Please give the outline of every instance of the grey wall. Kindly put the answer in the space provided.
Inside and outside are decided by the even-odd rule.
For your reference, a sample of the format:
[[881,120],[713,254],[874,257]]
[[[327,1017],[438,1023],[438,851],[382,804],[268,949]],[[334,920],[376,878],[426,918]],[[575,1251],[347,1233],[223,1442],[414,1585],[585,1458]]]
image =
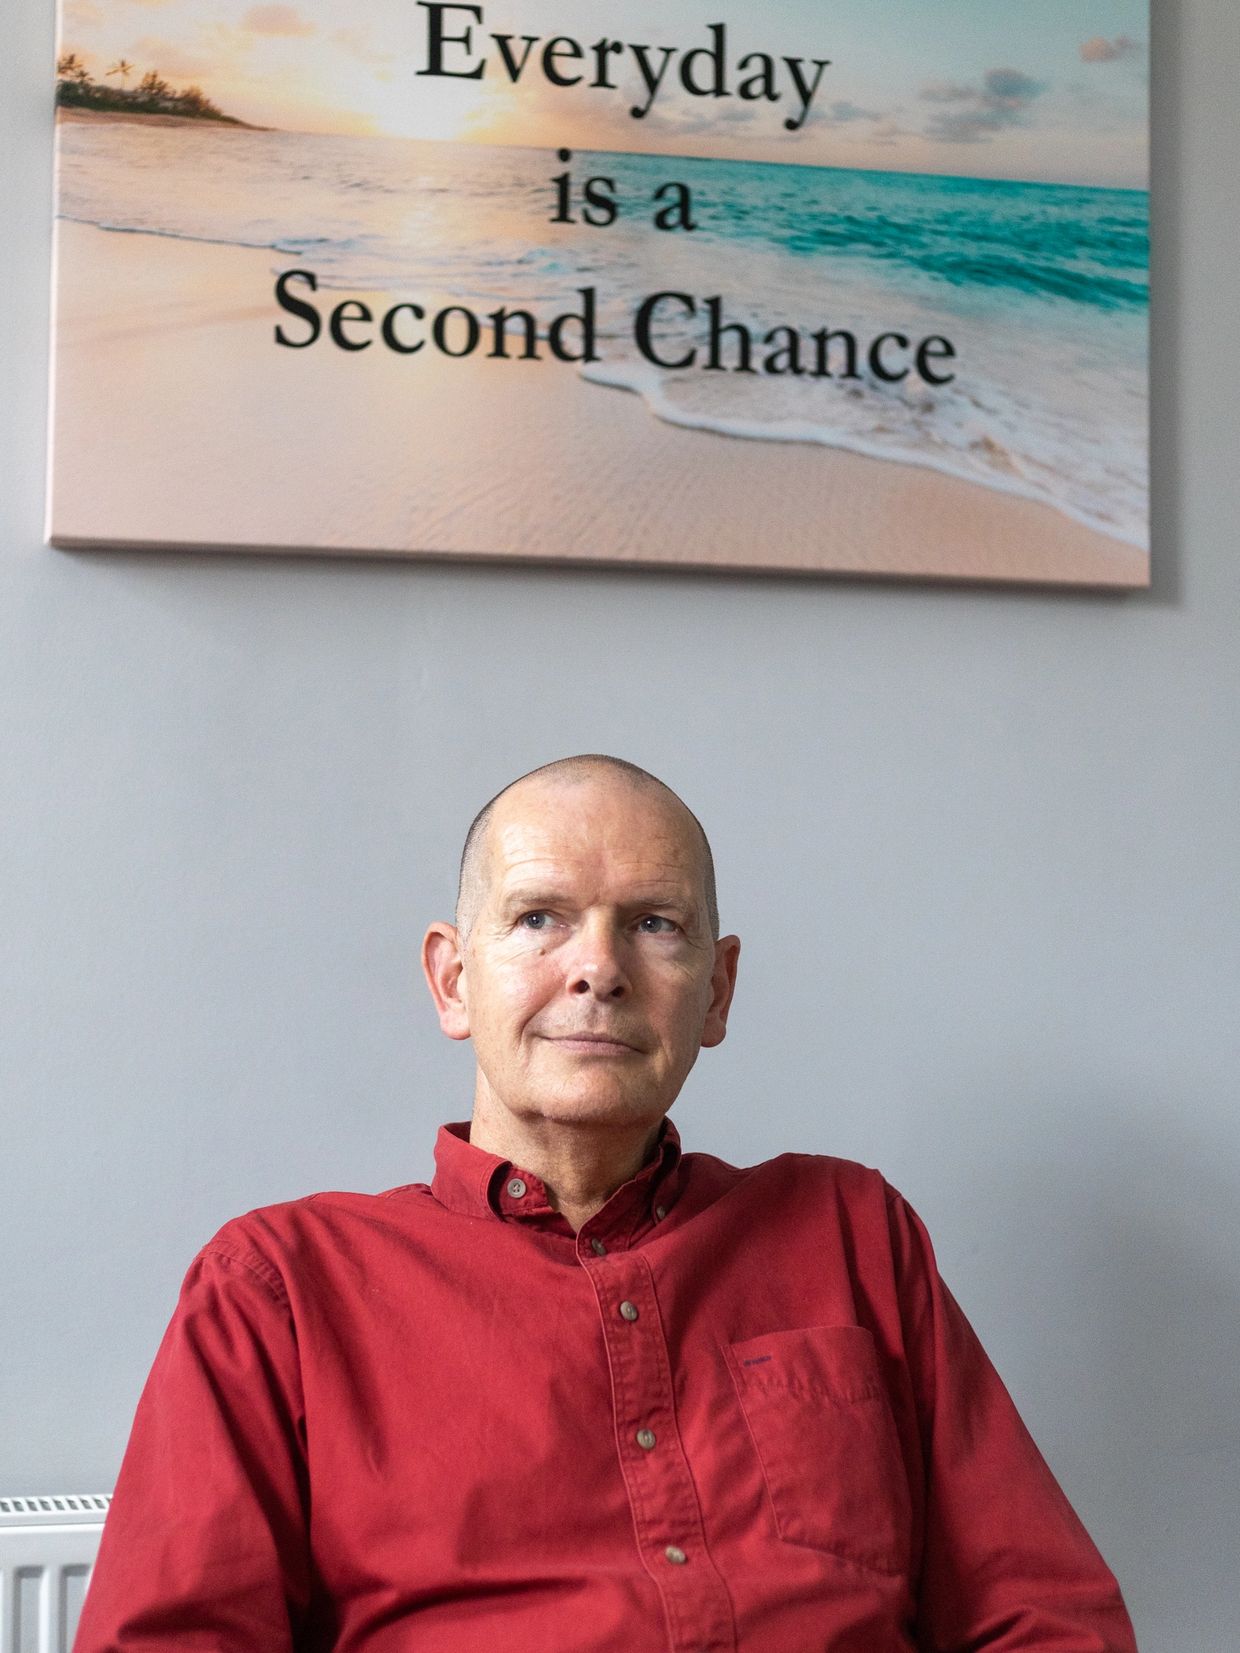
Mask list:
[[0,798],[4,850],[0,878],[0,1492],[109,1488],[141,1381],[190,1255],[230,1213],[324,1186],[379,1188],[425,1175],[435,1123],[468,1111],[469,1051],[440,1039],[414,970],[421,927],[448,908],[456,844],[474,807],[514,773],[573,749],[612,749],[665,774],[714,830],[727,917],[747,944],[733,1037],[702,1059],[676,1114],[689,1143],[744,1161],[794,1146],[878,1162],[928,1219],[944,1265],[1055,1467],[1123,1581],[1148,1653],[1217,1653],[1236,1644],[1240,1479],[1240,1113],[1235,1104],[1238,1010],[1238,444],[1240,146],[1234,109],[1240,14],[1234,0],[1156,0],[1155,592],[1128,598],[822,583],[57,553],[40,546],[51,135],[45,98],[52,39],[49,2],[7,7],[0,23],[5,240],[0,256]]

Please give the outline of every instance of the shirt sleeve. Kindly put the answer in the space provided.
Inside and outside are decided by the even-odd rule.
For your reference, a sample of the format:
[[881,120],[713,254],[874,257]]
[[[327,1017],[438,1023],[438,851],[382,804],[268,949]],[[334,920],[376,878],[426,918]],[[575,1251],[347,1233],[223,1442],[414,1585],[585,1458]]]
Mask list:
[[236,1243],[212,1242],[192,1264],[138,1407],[73,1647],[79,1653],[290,1653],[310,1592],[303,1415],[295,1334],[282,1281],[268,1262]]
[[971,1326],[938,1274],[929,1237],[919,1218],[897,1194],[889,1196],[889,1223],[900,1286],[907,1358],[917,1401],[926,1468],[926,1532],[917,1629],[921,1653],[1052,1653],[1136,1653],[1135,1637],[1116,1582],[1047,1466]]

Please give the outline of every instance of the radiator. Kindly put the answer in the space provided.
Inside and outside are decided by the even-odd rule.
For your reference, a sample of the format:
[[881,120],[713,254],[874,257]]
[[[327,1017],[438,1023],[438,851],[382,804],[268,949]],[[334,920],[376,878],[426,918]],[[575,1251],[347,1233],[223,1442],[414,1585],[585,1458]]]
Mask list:
[[107,1495],[52,1495],[27,1497],[0,1497],[0,1653],[69,1653],[110,1499]]

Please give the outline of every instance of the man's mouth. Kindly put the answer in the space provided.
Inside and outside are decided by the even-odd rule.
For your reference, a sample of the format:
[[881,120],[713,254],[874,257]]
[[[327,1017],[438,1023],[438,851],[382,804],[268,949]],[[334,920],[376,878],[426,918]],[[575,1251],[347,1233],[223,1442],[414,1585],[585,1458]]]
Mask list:
[[542,1035],[546,1039],[557,1044],[561,1049],[588,1055],[623,1055],[637,1052],[638,1047],[612,1033],[590,1032],[568,1032],[559,1034]]

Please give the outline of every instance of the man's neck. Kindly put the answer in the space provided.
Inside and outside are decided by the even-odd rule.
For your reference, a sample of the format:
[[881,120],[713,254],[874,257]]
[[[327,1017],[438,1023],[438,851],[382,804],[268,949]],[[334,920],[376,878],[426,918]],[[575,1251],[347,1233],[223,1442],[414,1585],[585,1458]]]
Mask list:
[[541,1118],[525,1119],[514,1115],[490,1099],[476,1098],[470,1130],[470,1143],[540,1177],[546,1188],[550,1201],[576,1231],[595,1215],[618,1188],[634,1176],[648,1160],[660,1133],[663,1119],[640,1121],[625,1127],[583,1125]]

